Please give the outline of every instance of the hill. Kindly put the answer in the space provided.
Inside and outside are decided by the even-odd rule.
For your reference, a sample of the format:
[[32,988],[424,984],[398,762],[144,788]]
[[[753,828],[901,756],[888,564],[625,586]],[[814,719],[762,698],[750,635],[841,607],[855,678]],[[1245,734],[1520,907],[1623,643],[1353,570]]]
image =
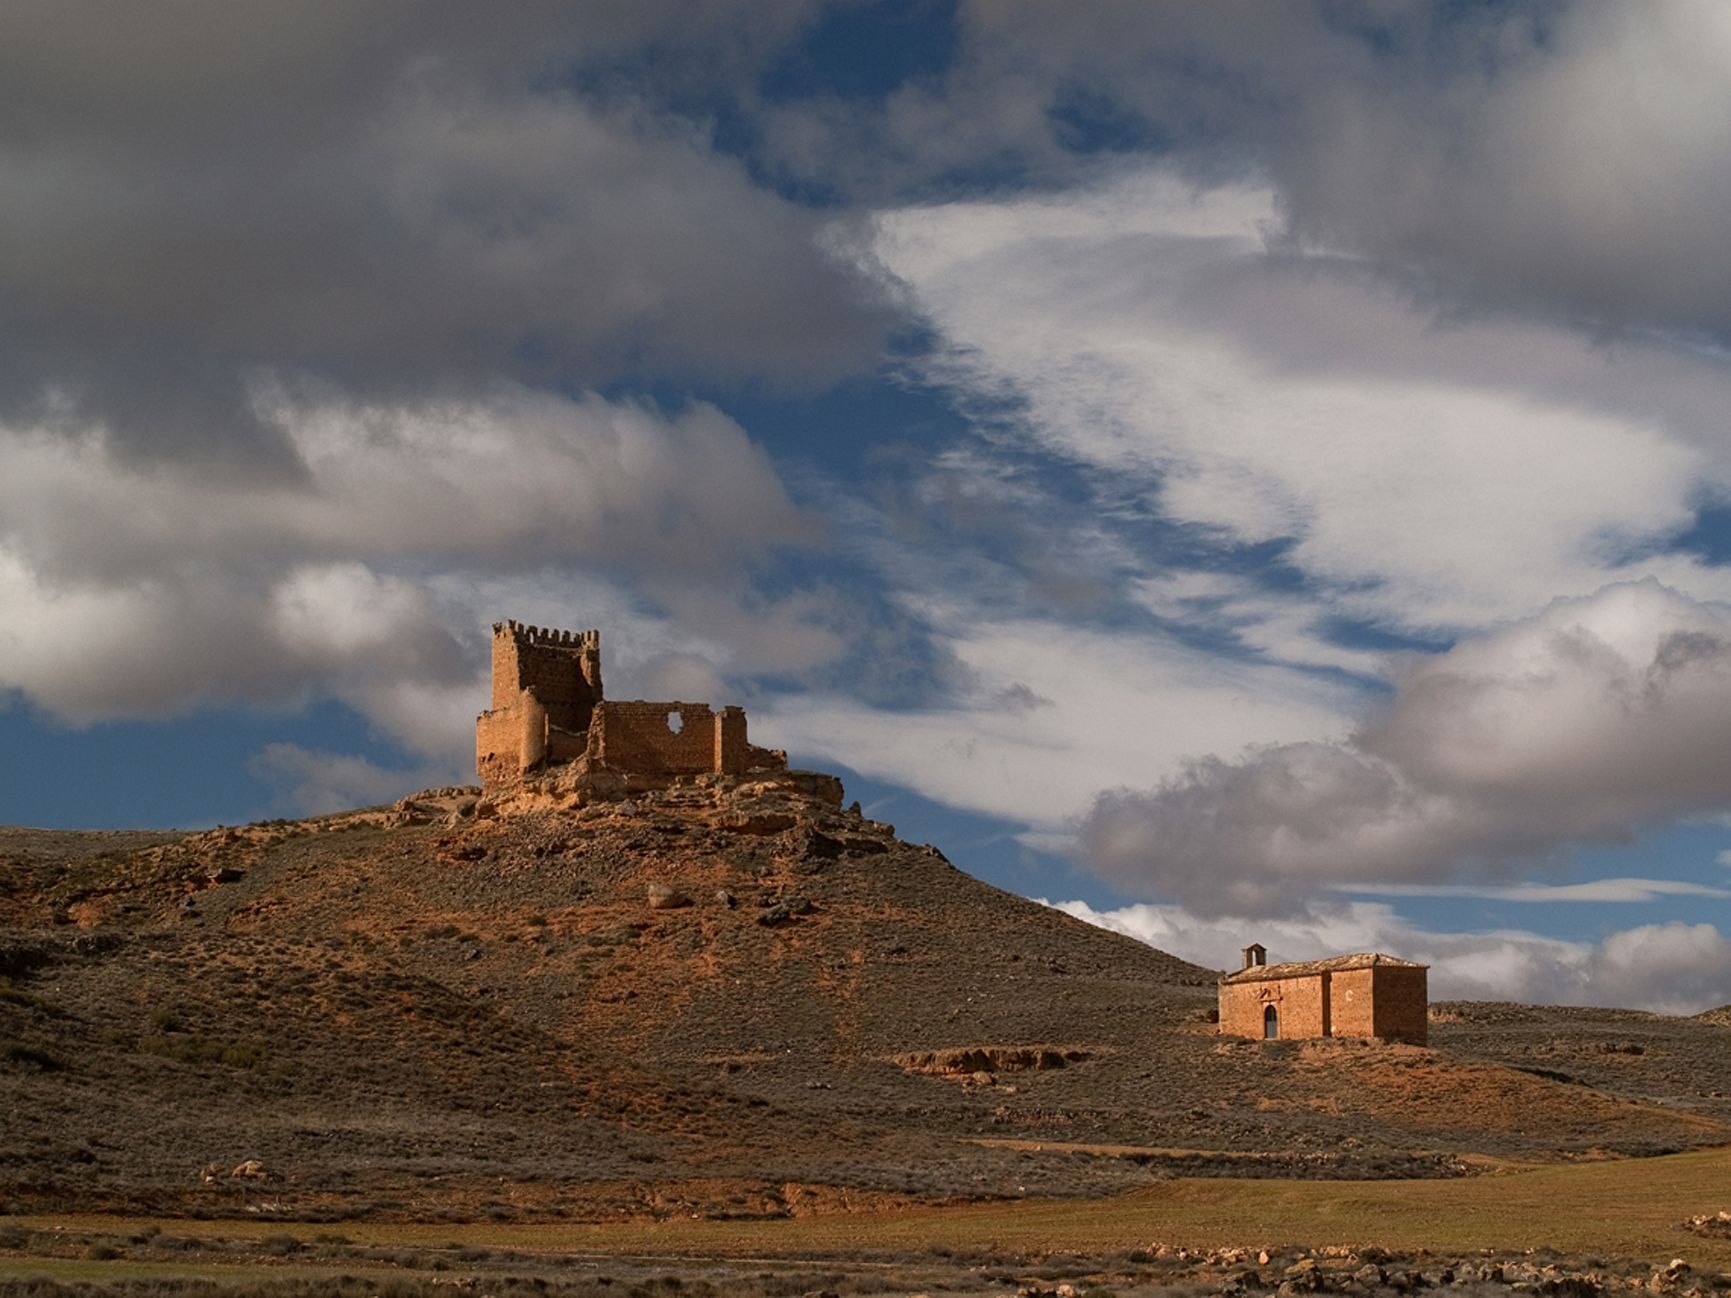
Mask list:
[[1662,1016],[1458,1005],[1438,1007],[1432,1048],[1221,1040],[1210,1022],[1215,974],[986,885],[841,804],[833,778],[794,772],[762,779],[710,775],[625,800],[481,799],[473,789],[432,790],[391,807],[187,835],[0,830],[0,1211],[110,1207],[186,1213],[604,1219],[627,1215],[775,1216],[954,1198],[1102,1193],[1174,1174],[1448,1175],[1488,1159],[1646,1154],[1731,1141],[1731,1071],[1723,1026]]

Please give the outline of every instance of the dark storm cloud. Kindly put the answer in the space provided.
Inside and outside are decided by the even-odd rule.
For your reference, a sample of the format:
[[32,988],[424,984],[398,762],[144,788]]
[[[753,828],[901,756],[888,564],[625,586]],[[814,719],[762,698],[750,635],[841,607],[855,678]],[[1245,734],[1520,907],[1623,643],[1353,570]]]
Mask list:
[[1573,317],[1600,327],[1700,331],[1731,339],[1731,169],[1731,12],[1714,0],[1647,6],[1592,0],[1473,6],[1323,1],[1272,6],[1247,0],[1195,5],[1099,0],[1080,22],[1071,10],[1033,0],[975,0],[960,7],[960,59],[943,74],[914,79],[876,105],[827,97],[770,111],[767,139],[779,166],[871,196],[953,194],[986,185],[1069,184],[1129,155],[1157,155],[1201,184],[1248,178],[1273,184],[1283,215],[1273,234],[1304,250],[1368,259],[1454,304],[1510,306]]
[[668,114],[662,101],[732,84],[800,29],[807,5],[319,4],[100,6],[72,1],[0,9],[0,417],[105,423],[121,451],[230,461],[234,469],[293,470],[292,457],[255,415],[252,389],[259,374],[309,375],[368,399],[469,391],[497,379],[588,386],[624,378],[821,380],[871,361],[886,320],[868,288],[819,248],[817,218],[754,185],[742,165],[713,151],[701,126]]

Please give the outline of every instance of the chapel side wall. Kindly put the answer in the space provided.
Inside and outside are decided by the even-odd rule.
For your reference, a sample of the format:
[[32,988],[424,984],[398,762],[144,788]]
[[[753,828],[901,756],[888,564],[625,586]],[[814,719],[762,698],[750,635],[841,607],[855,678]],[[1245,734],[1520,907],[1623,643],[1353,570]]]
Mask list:
[[[641,701],[609,701],[596,704],[590,751],[611,766],[623,770],[665,774],[697,774],[716,770],[718,716],[708,705]],[[669,729],[668,720],[671,713],[679,713],[683,726],[677,734]]]
[[1246,983],[1232,984],[1222,983],[1219,987],[1219,1030],[1224,1035],[1260,1038],[1263,1034],[1263,1002],[1256,998],[1256,989],[1266,985],[1262,983]]
[[1428,970],[1424,968],[1381,966],[1371,971],[1374,975],[1375,1037],[1422,1046],[1428,1042]]
[[1279,1035],[1281,1039],[1321,1037],[1328,1032],[1328,975],[1312,974],[1298,977],[1255,980],[1241,983],[1221,984],[1219,990],[1219,1017],[1221,1034],[1260,1039],[1264,1034],[1264,1013],[1267,1006],[1273,1003],[1279,1016]]
[[1377,1035],[1374,1013],[1376,998],[1373,969],[1338,970],[1332,974],[1330,991],[1332,1034],[1337,1037],[1373,1037]]
[[1328,974],[1313,974],[1279,981],[1286,986],[1280,1008],[1280,1038],[1313,1038],[1329,1035]]

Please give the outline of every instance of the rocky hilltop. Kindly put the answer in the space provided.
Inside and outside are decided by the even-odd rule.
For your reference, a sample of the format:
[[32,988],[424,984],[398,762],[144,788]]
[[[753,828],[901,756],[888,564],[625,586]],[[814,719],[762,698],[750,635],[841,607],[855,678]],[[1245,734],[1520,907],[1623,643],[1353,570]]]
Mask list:
[[1216,974],[981,883],[849,807],[833,777],[782,771],[694,776],[622,799],[600,800],[528,781],[494,797],[473,789],[434,789],[386,808],[183,835],[0,830],[0,1210],[89,1207],[306,1216],[780,1215],[949,1198],[1105,1192],[1176,1174],[1455,1175],[1500,1158],[1636,1155],[1731,1140],[1727,1029],[1711,1022],[1522,1007],[1438,1006],[1432,1049],[1337,1041],[1261,1043],[1220,1039],[1210,1021]]

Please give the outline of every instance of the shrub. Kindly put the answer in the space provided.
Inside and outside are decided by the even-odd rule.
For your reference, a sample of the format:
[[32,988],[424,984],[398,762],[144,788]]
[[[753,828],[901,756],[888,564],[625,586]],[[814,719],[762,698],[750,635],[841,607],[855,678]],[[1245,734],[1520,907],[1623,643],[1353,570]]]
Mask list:
[[64,1011],[46,1001],[41,997],[17,987],[9,977],[0,977],[0,1002],[15,1004],[29,1009],[48,1017],[66,1017]]
[[238,1069],[256,1069],[264,1060],[267,1054],[261,1046],[244,1043],[230,1043],[194,1035],[181,1036],[155,1035],[140,1038],[136,1047],[139,1052],[153,1055],[192,1065],[215,1063]]
[[9,1064],[15,1064],[34,1068],[40,1071],[60,1071],[67,1067],[66,1060],[48,1050],[22,1042],[10,1041],[0,1047],[0,1059]]

